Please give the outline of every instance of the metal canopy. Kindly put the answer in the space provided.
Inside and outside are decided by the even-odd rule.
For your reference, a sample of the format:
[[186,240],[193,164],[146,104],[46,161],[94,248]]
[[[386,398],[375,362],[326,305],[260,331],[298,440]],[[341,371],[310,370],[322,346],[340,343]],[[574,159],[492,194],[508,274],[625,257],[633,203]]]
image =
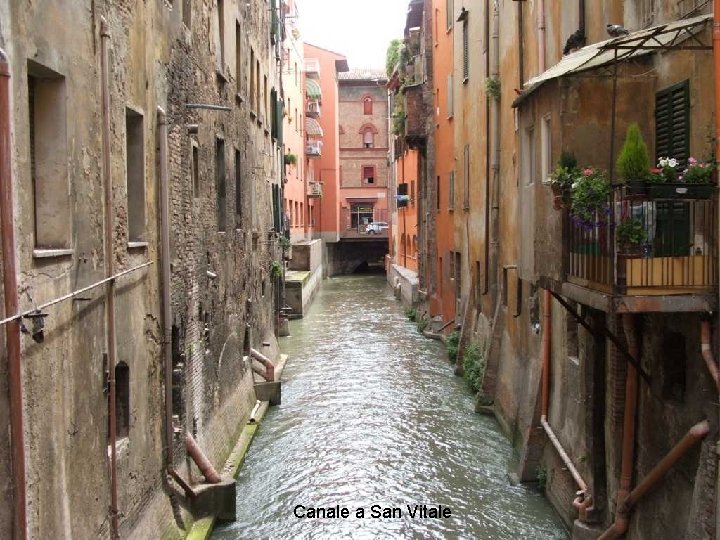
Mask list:
[[[522,94],[513,102],[513,107],[518,107],[534,92],[548,81],[565,76],[605,66],[618,61],[622,61],[665,50],[711,50],[713,46],[702,43],[697,34],[712,20],[712,13],[698,17],[676,21],[629,33],[624,36],[589,45],[563,57],[559,62],[541,74],[527,81],[524,86]],[[686,45],[687,40],[693,40]]]
[[306,81],[306,94],[308,98],[316,100],[320,100],[322,96],[321,88],[318,82],[312,79],[307,78]]

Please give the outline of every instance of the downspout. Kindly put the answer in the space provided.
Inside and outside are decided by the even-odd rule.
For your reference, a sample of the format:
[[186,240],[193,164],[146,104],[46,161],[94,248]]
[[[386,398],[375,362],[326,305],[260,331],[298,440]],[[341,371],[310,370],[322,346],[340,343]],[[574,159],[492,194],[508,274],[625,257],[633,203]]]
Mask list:
[[187,496],[191,497],[196,495],[189,485],[174,468],[174,434],[172,416],[172,324],[171,301],[171,260],[169,231],[170,227],[169,206],[168,164],[167,120],[165,111],[158,106],[157,111],[157,121],[159,145],[160,215],[161,242],[160,261],[162,275],[161,286],[164,333],[164,344],[165,427],[166,463],[166,471],[181,487]]
[[[10,68],[6,53],[0,48],[0,233],[2,237],[4,315],[9,316],[18,313],[19,305],[16,268],[16,258],[14,228],[11,152],[10,97]],[[20,318],[7,323],[5,327],[6,338],[11,440],[14,517],[13,527],[15,539],[24,540],[27,534],[26,525],[26,497],[23,404],[23,396],[21,363]]]
[[541,74],[546,70],[546,37],[545,33],[546,29],[545,14],[545,0],[539,0],[538,7],[538,13],[537,17],[538,23],[538,73]]
[[[493,96],[491,105],[492,119],[492,158],[491,171],[492,175],[491,198],[490,243],[490,258],[492,262],[490,269],[490,282],[495,290],[493,301],[498,301],[497,290],[498,260],[500,189],[500,144],[501,140],[500,123],[500,96]],[[499,39],[500,29],[498,0],[493,0],[492,50],[490,55],[492,59],[491,68],[491,75],[494,80],[500,82],[500,46]]]
[[[616,516],[615,523],[602,537],[607,538],[614,538],[625,533],[629,527],[631,504],[630,502],[635,440],[635,419],[637,404],[637,393],[638,381],[637,370],[630,362],[626,362],[627,373],[626,377],[625,400],[620,478],[616,501]],[[637,360],[639,349],[636,335],[635,316],[631,314],[624,314],[622,318],[624,330],[630,355]]]
[[592,505],[592,500],[587,483],[583,479],[554,432],[548,421],[549,400],[551,344],[552,334],[552,297],[549,290],[543,288],[543,301],[542,324],[543,331],[541,339],[542,369],[541,424],[548,437],[557,451],[565,466],[573,478],[579,489],[577,495],[572,504],[578,510],[580,521],[586,521],[588,508]]
[[[628,496],[623,503],[625,514],[629,515],[631,508],[645,495],[650,492],[676,462],[691,448],[705,437],[710,431],[709,421],[703,420],[691,428],[686,434],[673,448],[648,474]],[[625,533],[627,526],[617,521],[600,536],[598,540],[608,540],[617,538]]]
[[[110,155],[111,114],[110,106],[109,59],[108,45],[110,37],[107,21],[101,16],[101,76],[102,98],[102,166],[104,189],[104,256],[106,278],[113,276],[113,194]],[[111,538],[119,538],[118,519],[118,496],[116,450],[116,389],[115,372],[116,350],[115,311],[115,280],[109,280],[106,287],[106,344],[108,359],[108,377],[109,393],[108,404],[109,426],[111,502],[110,506],[111,528]]]

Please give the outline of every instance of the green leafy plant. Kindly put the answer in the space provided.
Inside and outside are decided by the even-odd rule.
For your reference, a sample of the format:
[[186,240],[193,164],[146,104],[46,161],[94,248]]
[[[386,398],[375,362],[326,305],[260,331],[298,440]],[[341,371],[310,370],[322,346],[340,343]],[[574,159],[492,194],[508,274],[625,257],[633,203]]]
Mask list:
[[650,165],[649,156],[647,146],[643,138],[638,123],[633,123],[628,127],[625,141],[616,162],[618,172],[626,181],[645,180],[647,176]]
[[454,331],[448,335],[445,342],[449,360],[453,363],[456,361],[459,346],[460,334],[458,331]]
[[408,319],[413,322],[415,322],[417,314],[416,309],[415,307],[410,307],[405,310],[405,314]]
[[612,186],[604,173],[599,170],[588,167],[581,171],[580,175],[572,186],[571,205],[571,212],[574,218],[584,225],[593,226],[600,222],[604,222],[605,218],[609,212],[609,201],[612,190]]
[[538,487],[541,492],[544,492],[546,488],[548,479],[548,471],[545,465],[541,464],[537,466],[536,473],[536,478],[538,483]]
[[559,160],[559,166],[567,169],[574,170],[578,169],[578,163],[576,158],[574,154],[570,151],[562,150]]
[[405,129],[405,121],[406,117],[405,112],[405,100],[399,91],[395,96],[392,117],[392,130],[394,135],[404,135]]
[[428,320],[424,319],[419,319],[416,324],[418,332],[421,334],[424,332],[428,325]]
[[396,67],[400,61],[401,51],[404,47],[403,41],[400,39],[392,39],[388,47],[386,53],[386,60],[385,67],[387,76],[391,77]]
[[296,165],[297,161],[297,155],[292,153],[289,153],[284,155],[284,164],[287,165]]
[[695,158],[691,156],[688,160],[688,166],[683,172],[679,179],[688,184],[696,184],[711,183],[712,181],[713,173],[716,169],[717,164],[713,161],[702,163]]
[[616,229],[616,237],[619,244],[631,246],[638,246],[647,239],[647,233],[640,219],[634,217],[630,218],[625,218]]
[[270,272],[272,277],[279,277],[282,275],[283,267],[282,263],[276,260],[271,263],[270,270]]
[[474,342],[470,342],[466,348],[463,357],[463,375],[468,385],[473,392],[477,392],[481,388],[485,370],[485,360],[481,353],[480,346]]
[[485,87],[488,94],[496,100],[499,100],[501,96],[501,83],[499,78],[495,77],[488,77],[485,82]]

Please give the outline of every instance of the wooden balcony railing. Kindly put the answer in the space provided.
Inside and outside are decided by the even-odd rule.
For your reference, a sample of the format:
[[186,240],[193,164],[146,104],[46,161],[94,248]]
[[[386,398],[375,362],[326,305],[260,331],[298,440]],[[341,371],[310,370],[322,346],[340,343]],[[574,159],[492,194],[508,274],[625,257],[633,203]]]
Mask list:
[[[707,293],[715,291],[718,284],[718,256],[717,209],[715,189],[705,189],[705,194],[695,195],[692,190],[677,189],[678,193],[670,186],[664,186],[655,193],[639,192],[622,185],[615,187],[606,209],[596,212],[594,223],[578,220],[568,213],[566,223],[566,239],[564,253],[564,263],[568,281],[582,286],[615,294],[632,295]],[[631,218],[643,232],[635,235],[641,239],[630,249],[618,240],[618,227]]]

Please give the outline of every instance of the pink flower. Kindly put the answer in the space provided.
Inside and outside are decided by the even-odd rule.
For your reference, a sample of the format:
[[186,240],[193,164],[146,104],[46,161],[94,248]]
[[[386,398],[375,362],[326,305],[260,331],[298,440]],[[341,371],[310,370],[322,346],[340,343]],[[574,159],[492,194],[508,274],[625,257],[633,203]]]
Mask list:
[[691,165],[695,165],[699,162],[693,157],[689,157],[688,162]]
[[594,173],[593,169],[589,168],[585,168],[582,173],[585,176],[590,176],[594,174]]

